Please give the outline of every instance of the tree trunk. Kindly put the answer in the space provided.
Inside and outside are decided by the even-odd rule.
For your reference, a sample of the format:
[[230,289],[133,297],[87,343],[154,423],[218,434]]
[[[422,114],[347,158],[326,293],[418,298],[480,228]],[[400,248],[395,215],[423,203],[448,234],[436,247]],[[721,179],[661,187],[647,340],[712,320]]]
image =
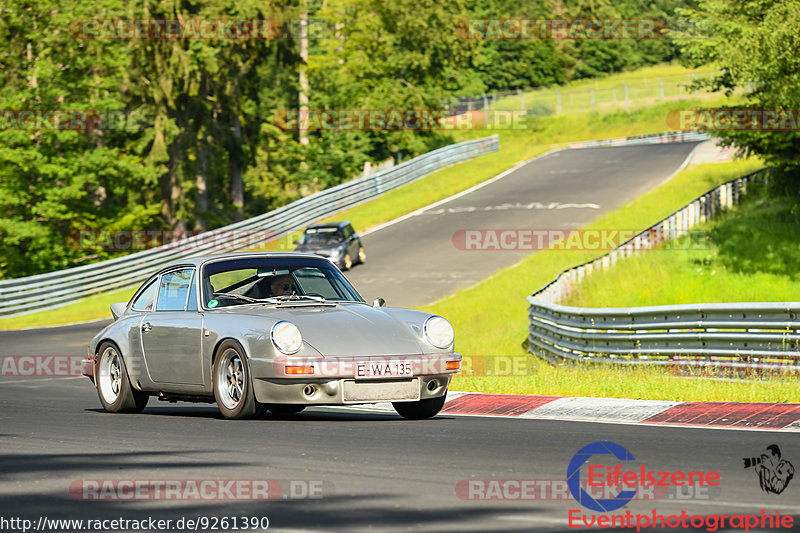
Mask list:
[[241,149],[241,123],[238,115],[234,111],[233,118],[233,142],[229,152],[231,194],[232,202],[236,210],[234,218],[237,222],[243,219],[244,191],[242,172],[240,159]]
[[308,120],[309,84],[306,72],[306,67],[309,55],[308,48],[308,5],[307,0],[304,0],[300,23],[300,55],[302,63],[299,69],[299,118],[300,122],[299,127],[299,140],[302,145],[309,145],[308,131],[302,125],[307,124]]

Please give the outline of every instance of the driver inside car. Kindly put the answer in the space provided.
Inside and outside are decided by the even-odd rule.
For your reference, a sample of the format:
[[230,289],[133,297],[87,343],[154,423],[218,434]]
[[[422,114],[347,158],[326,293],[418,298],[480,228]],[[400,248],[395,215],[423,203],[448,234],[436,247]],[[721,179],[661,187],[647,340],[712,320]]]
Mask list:
[[294,281],[291,275],[285,274],[287,275],[278,275],[270,282],[270,288],[273,296],[290,296],[296,293],[294,286]]

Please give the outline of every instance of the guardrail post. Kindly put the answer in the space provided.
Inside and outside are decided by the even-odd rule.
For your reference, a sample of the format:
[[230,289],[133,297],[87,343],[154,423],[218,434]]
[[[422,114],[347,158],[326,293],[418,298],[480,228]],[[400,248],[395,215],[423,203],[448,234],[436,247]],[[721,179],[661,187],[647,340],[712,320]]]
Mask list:
[[626,112],[630,113],[630,109],[629,90],[628,85],[624,80],[622,83],[624,87],[624,91],[625,103]]

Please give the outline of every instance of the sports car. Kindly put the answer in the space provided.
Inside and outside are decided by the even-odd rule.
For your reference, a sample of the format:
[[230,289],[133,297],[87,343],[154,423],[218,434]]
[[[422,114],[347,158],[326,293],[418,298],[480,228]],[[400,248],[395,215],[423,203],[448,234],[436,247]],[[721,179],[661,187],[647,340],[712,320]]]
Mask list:
[[180,260],[153,274],[136,292],[129,302],[111,305],[114,320],[91,340],[82,373],[92,379],[104,410],[111,412],[142,412],[151,396],[167,401],[215,402],[225,418],[250,418],[269,412],[278,415],[297,413],[309,406],[390,402],[399,415],[411,419],[429,418],[441,411],[452,376],[461,369],[461,356],[454,351],[454,330],[445,318],[421,311],[386,307],[380,298],[368,305],[332,261],[312,254],[281,252],[268,253],[250,252]]

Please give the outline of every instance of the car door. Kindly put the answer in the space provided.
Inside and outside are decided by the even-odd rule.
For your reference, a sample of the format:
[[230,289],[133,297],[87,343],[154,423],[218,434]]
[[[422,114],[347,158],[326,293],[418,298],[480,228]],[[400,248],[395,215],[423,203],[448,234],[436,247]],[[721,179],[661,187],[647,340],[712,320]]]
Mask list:
[[149,373],[153,382],[196,385],[203,385],[202,343],[203,339],[203,314],[198,311],[197,300],[197,285],[195,268],[183,267],[162,274],[159,281],[155,310],[145,314],[140,325],[143,352]]

